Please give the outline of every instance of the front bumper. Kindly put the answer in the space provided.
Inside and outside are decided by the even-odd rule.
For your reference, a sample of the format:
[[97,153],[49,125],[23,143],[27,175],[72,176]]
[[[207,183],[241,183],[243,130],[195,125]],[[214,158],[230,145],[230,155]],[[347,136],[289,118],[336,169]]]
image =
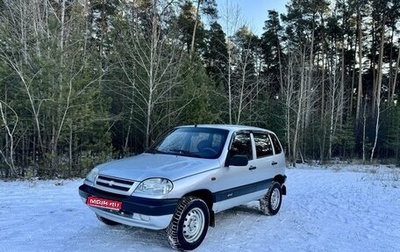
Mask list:
[[120,195],[102,191],[84,184],[79,187],[79,193],[84,203],[86,203],[87,198],[90,196],[94,196],[98,197],[122,202],[121,210],[119,211],[93,207],[88,207],[100,216],[105,218],[122,224],[152,229],[156,230],[165,229],[169,225],[178,203],[179,199],[153,199],[131,196]]

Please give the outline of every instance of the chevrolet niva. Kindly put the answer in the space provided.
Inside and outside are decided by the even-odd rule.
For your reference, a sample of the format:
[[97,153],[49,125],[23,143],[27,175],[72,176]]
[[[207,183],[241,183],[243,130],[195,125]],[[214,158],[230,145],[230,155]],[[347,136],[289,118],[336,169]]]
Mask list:
[[108,225],[123,224],[157,230],[166,229],[167,240],[173,248],[181,250],[193,250],[201,244],[206,235],[209,226],[215,227],[215,214],[227,209],[256,200],[260,202],[260,212],[266,215],[276,215],[280,209],[283,195],[286,195],[285,157],[282,146],[275,134],[271,131],[256,127],[236,125],[192,125],[176,127],[142,154],[102,164],[91,170],[79,188],[79,194],[86,205],[94,211],[99,220]]

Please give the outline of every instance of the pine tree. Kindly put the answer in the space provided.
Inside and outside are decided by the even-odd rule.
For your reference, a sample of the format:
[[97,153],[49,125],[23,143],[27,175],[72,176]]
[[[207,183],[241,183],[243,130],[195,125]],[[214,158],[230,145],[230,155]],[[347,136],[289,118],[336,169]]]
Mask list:
[[264,76],[268,81],[272,82],[271,96],[278,94],[283,91],[283,71],[282,66],[283,52],[281,44],[281,35],[283,28],[280,24],[279,15],[277,11],[271,10],[268,13],[268,17],[263,28],[264,32],[261,37],[261,47],[264,59],[263,59],[265,67],[264,68]]
[[217,86],[221,85],[226,86],[226,79],[228,64],[228,52],[226,42],[226,37],[224,32],[220,24],[216,22],[214,22],[210,25],[210,29],[207,33],[207,49],[204,55],[204,59],[206,66],[207,73],[214,81]]

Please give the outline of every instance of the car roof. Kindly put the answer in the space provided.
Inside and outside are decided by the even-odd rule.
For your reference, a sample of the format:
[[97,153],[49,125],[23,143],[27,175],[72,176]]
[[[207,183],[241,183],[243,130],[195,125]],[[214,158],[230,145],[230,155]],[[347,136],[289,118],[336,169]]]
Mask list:
[[185,125],[177,127],[177,128],[188,127],[197,127],[208,128],[225,129],[231,131],[238,131],[242,130],[246,131],[265,131],[270,133],[274,133],[271,131],[263,128],[252,126],[243,125],[223,124],[199,124],[195,125]]

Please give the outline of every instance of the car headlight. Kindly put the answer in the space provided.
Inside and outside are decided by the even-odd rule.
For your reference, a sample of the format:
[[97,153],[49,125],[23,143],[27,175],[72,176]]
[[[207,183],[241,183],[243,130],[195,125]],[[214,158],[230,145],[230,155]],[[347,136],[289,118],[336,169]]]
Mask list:
[[95,180],[98,175],[99,171],[98,168],[93,168],[87,175],[85,179],[85,181],[90,183],[94,184]]
[[136,189],[135,192],[142,193],[150,195],[163,195],[168,193],[173,189],[173,185],[171,181],[167,179],[163,178],[153,178],[142,181]]

